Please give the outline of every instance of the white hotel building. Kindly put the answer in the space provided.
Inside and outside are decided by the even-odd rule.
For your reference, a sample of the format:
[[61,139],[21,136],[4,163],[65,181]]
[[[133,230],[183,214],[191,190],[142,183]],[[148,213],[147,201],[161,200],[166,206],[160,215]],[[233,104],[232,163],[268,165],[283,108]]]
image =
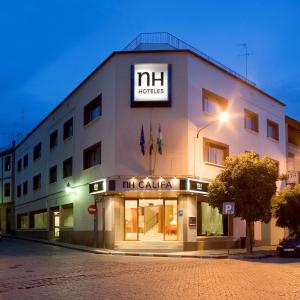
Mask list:
[[[268,156],[277,161],[280,173],[285,173],[287,165],[287,129],[284,103],[257,88],[254,84],[169,34],[142,34],[123,51],[114,52],[33,130],[16,148],[15,161],[15,210],[17,235],[51,239],[57,238],[61,241],[117,249],[158,249],[183,250],[223,248],[229,240],[231,247],[237,247],[241,237],[245,237],[245,222],[237,218],[224,216],[207,204],[207,185],[222,169],[222,163],[226,155],[253,150],[261,156]],[[255,243],[265,245],[276,244],[284,233],[272,221],[268,224],[255,223]],[[227,123],[215,121],[218,115],[226,110],[230,117]],[[162,155],[156,150],[159,125],[162,133]],[[152,129],[154,144],[153,154],[149,156],[150,125]],[[144,130],[145,156],[141,150],[141,126]],[[96,204],[96,214],[89,213],[88,207]],[[278,180],[278,189],[284,183]]]

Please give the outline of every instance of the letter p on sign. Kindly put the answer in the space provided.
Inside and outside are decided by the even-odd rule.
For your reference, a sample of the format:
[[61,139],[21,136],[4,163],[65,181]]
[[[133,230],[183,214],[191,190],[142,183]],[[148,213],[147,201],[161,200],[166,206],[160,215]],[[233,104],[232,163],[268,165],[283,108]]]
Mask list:
[[223,207],[222,211],[223,215],[233,215],[235,212],[235,203],[233,202],[225,202],[223,203]]

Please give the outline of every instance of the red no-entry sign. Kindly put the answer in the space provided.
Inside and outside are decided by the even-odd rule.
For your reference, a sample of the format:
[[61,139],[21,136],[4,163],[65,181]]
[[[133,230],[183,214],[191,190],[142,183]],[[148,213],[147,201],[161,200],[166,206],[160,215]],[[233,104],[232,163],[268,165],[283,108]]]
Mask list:
[[93,205],[89,205],[88,208],[88,212],[91,214],[95,214],[97,210],[97,209],[96,205],[92,204]]

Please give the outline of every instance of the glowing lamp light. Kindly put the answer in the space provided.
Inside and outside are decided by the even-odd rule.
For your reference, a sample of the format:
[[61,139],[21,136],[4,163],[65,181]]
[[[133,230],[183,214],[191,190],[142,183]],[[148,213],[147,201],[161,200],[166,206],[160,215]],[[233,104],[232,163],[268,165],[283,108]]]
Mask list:
[[229,116],[228,112],[224,111],[226,112],[222,112],[219,117],[219,121],[223,123],[228,121],[229,120]]
[[75,190],[75,188],[71,187],[69,181],[66,185],[65,190],[66,193],[76,193]]

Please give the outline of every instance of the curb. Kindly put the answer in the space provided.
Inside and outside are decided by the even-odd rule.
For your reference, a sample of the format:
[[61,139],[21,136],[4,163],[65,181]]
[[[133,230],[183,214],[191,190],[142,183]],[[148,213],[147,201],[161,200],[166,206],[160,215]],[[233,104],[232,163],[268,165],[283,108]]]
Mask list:
[[198,254],[200,255],[190,254],[192,255],[186,254],[167,253],[135,252],[126,252],[110,250],[99,250],[95,249],[66,243],[56,242],[50,242],[52,241],[22,237],[5,235],[4,238],[18,239],[38,243],[60,247],[89,253],[96,254],[108,255],[117,256],[152,257],[175,258],[182,258],[205,259],[252,259],[250,260],[257,259],[261,259],[274,257],[278,254],[274,253],[252,255],[242,254],[220,254],[204,255]]

